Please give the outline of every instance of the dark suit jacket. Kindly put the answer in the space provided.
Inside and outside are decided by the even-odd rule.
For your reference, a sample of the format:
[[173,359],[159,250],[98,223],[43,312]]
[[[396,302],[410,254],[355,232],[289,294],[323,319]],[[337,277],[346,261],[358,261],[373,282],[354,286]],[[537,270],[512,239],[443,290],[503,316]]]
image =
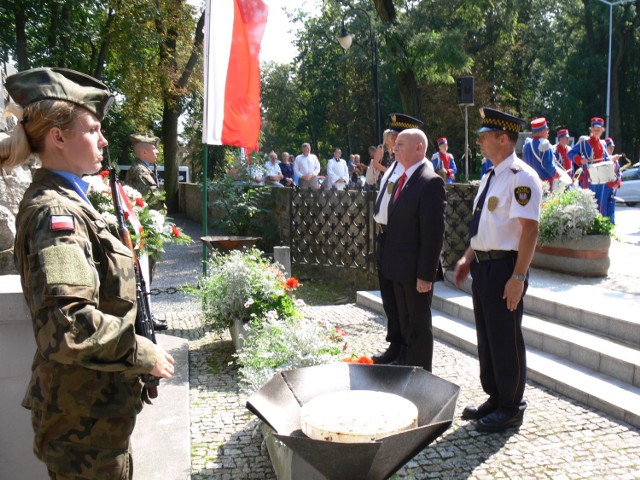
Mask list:
[[389,205],[386,241],[382,267],[383,275],[390,280],[400,282],[414,282],[418,279],[435,282],[444,238],[446,198],[445,184],[441,177],[434,172],[423,163],[410,177],[397,200]]

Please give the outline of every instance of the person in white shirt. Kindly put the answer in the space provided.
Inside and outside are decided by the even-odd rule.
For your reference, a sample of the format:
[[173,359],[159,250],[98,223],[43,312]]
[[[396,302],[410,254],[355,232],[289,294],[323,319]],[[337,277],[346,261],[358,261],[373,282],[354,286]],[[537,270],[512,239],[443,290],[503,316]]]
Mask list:
[[489,399],[478,406],[470,405],[463,410],[462,419],[477,420],[476,429],[481,431],[496,432],[521,426],[527,404],[523,398],[526,381],[526,351],[522,328],[524,307],[523,299],[528,287],[529,266],[536,247],[542,190],[539,174],[516,155],[515,148],[519,133],[525,124],[524,119],[485,106],[481,111],[483,121],[477,142],[483,155],[495,165],[482,178],[474,204],[474,211],[469,231],[470,245],[455,267],[454,280],[457,287],[471,272],[473,301],[480,371],[480,382]]
[[284,188],[284,186],[281,182],[283,175],[280,167],[278,162],[278,158],[277,154],[273,150],[269,154],[269,160],[265,164],[264,171],[265,169],[265,184],[269,186],[275,187],[279,187]]
[[301,147],[303,153],[297,156],[294,162],[294,175],[299,177],[298,185],[300,189],[318,189],[318,181],[317,177],[320,172],[320,162],[315,154],[310,153],[311,148],[309,143],[303,143]]
[[334,150],[332,158],[328,159],[327,164],[327,177],[324,189],[329,190],[335,187],[336,190],[344,190],[348,183],[349,179],[349,173],[347,165],[344,159],[341,158],[341,149],[336,147]]

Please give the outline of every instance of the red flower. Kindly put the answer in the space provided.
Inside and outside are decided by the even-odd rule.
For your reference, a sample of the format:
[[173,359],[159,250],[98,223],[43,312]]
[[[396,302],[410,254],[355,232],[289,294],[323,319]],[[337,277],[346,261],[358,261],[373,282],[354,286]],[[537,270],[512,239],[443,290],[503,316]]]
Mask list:
[[128,220],[130,216],[129,212],[125,210],[123,213],[124,213],[124,216],[125,220]]
[[180,237],[181,233],[178,227],[174,225],[172,225],[171,228],[172,228],[172,232],[175,238],[176,237]]
[[139,197],[136,197],[135,202],[136,206],[140,207],[144,207],[145,204],[143,199]]
[[336,327],[335,329],[336,333],[337,334],[341,336],[346,336],[347,334],[346,330],[340,327]]
[[374,364],[373,360],[370,358],[365,356],[357,357],[353,356],[345,358],[344,357],[343,362],[351,363],[366,364]]
[[286,280],[285,286],[286,290],[290,291],[299,288],[300,285],[298,281],[295,277],[290,277],[290,278]]
[[99,173],[103,180],[104,179],[110,175],[110,172],[107,170],[103,170]]

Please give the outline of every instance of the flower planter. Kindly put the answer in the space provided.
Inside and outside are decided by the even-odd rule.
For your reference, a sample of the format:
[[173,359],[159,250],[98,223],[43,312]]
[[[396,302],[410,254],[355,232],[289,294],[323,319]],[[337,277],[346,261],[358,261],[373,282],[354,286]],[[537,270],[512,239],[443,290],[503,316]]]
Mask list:
[[609,250],[611,239],[609,235],[587,235],[577,240],[557,240],[541,246],[537,245],[531,266],[538,268],[550,270],[568,274],[590,277],[606,276],[610,265]]

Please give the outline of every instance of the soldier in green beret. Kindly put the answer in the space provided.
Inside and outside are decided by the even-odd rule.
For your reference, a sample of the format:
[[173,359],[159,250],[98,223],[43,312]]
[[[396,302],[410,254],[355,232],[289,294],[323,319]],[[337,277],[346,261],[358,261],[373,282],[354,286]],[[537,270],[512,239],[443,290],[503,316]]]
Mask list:
[[17,104],[10,108],[20,121],[9,137],[0,142],[0,166],[8,169],[23,164],[31,154],[37,155],[42,163],[21,203],[16,221],[15,257],[25,298],[30,309],[37,347],[32,366],[32,376],[22,405],[30,410],[35,435],[34,452],[46,465],[51,479],[132,479],[130,440],[137,414],[142,408],[143,385],[140,375],[149,374],[169,379],[174,371],[174,360],[165,350],[135,333],[136,287],[132,255],[117,236],[117,227],[106,221],[91,205],[86,196],[88,185],[81,177],[99,171],[107,141],[101,131],[101,122],[114,98],[107,87],[93,78],[71,70],[55,68],[36,68],[9,76],[6,81],[7,91]]

